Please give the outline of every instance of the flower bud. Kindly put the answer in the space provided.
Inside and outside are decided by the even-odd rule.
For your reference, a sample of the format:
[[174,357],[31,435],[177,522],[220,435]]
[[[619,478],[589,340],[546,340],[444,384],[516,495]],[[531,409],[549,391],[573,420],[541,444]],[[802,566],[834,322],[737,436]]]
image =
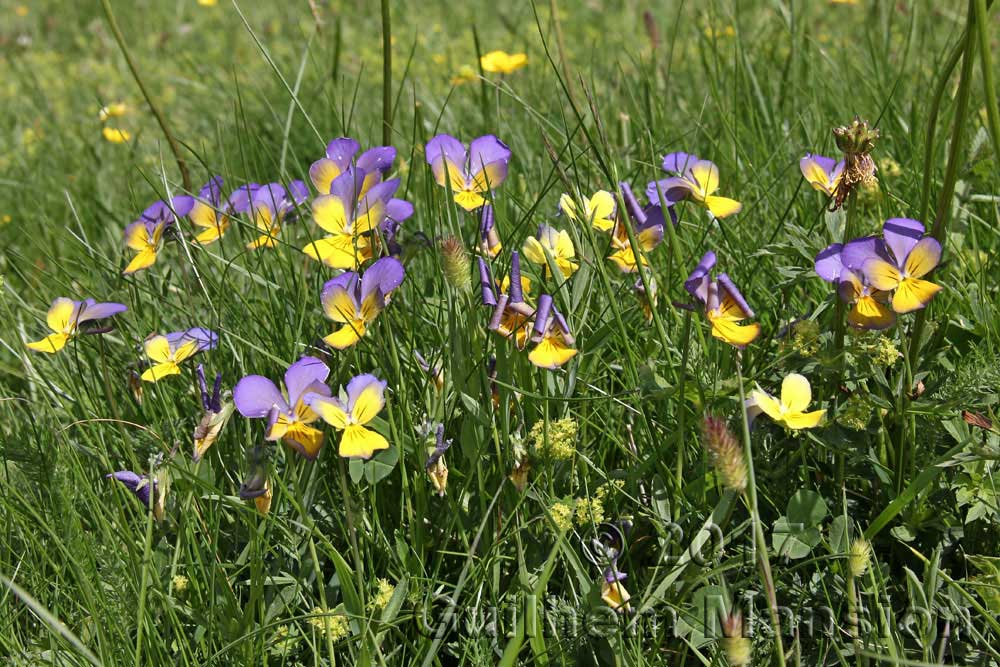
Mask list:
[[702,440],[711,457],[714,466],[722,481],[725,488],[741,494],[746,488],[748,472],[744,453],[735,436],[730,430],[723,419],[712,415],[706,415],[702,425]]
[[471,257],[459,239],[454,236],[447,236],[440,241],[439,245],[445,278],[449,285],[460,292],[467,292],[471,290],[471,281],[470,277],[471,267]]
[[870,565],[872,553],[870,543],[862,536],[855,539],[851,544],[848,557],[848,568],[851,576],[855,578],[863,576]]
[[742,615],[738,611],[722,616],[722,625],[723,637],[720,642],[730,667],[745,667],[750,665],[752,660],[752,641],[744,635]]
[[880,135],[879,130],[870,128],[868,121],[855,116],[854,120],[848,125],[835,128],[833,131],[837,147],[845,153],[862,154],[867,154],[872,152]]

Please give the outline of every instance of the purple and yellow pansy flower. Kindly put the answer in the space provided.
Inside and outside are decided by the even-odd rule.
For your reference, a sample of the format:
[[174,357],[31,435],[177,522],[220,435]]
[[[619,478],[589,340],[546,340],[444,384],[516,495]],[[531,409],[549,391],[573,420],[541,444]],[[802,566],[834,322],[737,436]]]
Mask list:
[[708,251],[704,256],[685,282],[685,289],[700,302],[704,305],[705,313],[711,325],[713,337],[739,348],[743,348],[757,338],[762,330],[757,322],[746,325],[738,324],[743,320],[754,317],[754,313],[731,279],[725,274],[719,274],[714,281],[710,276],[716,262],[715,252]]
[[180,374],[180,364],[201,351],[212,349],[218,344],[218,334],[205,328],[195,327],[187,330],[169,333],[164,335],[155,334],[146,339],[143,345],[145,354],[153,364],[140,375],[142,380],[148,382],[156,382],[165,377]]
[[847,319],[854,328],[878,330],[890,327],[896,322],[896,314],[884,304],[889,300],[889,294],[874,288],[869,284],[864,272],[844,265],[844,256],[865,258],[874,246],[876,238],[854,240],[847,244],[846,254],[844,245],[838,243],[832,244],[816,255],[815,262],[815,270],[822,279],[835,285],[840,299],[851,306]]
[[358,195],[363,195],[373,186],[380,181],[391,167],[396,157],[396,149],[391,146],[382,146],[374,147],[364,152],[355,160],[355,156],[360,149],[360,144],[354,139],[343,137],[334,139],[328,144],[325,157],[313,163],[309,170],[310,179],[321,195],[331,193],[331,184],[354,164],[363,176],[358,188]]
[[567,217],[575,222],[584,222],[589,224],[596,230],[602,232],[610,232],[615,226],[616,203],[613,195],[609,192],[601,190],[593,194],[589,199],[581,197],[579,205],[569,194],[561,194],[559,201],[559,208]]
[[223,179],[219,176],[214,176],[200,190],[188,215],[192,224],[201,230],[194,238],[195,243],[206,245],[217,241],[227,230],[231,223],[227,210],[227,202],[223,202],[222,195]]
[[711,212],[714,217],[723,218],[740,212],[742,206],[740,202],[713,194],[719,189],[719,171],[717,166],[710,161],[700,159],[694,155],[682,152],[675,152],[665,156],[662,165],[663,170],[677,175],[663,180],[652,182],[647,187],[647,198],[652,202],[657,202],[661,193],[669,206],[685,199],[690,199],[703,206]]
[[126,227],[124,234],[126,246],[137,252],[122,273],[129,275],[153,265],[162,246],[164,234],[169,226],[188,214],[194,205],[194,198],[187,195],[179,195],[171,199],[169,204],[162,200],[153,203],[141,214],[140,218]]
[[386,257],[376,261],[360,276],[355,272],[346,272],[327,282],[320,296],[324,312],[328,318],[342,325],[337,331],[323,338],[324,342],[334,349],[343,350],[357,343],[377,316],[385,306],[392,291],[399,287],[405,276],[403,265],[394,257]]
[[341,457],[369,459],[376,451],[388,448],[389,444],[385,437],[373,430],[366,427],[385,406],[384,392],[387,384],[370,374],[362,374],[351,379],[337,397],[326,396],[319,393],[307,393],[304,399],[307,405],[327,423],[342,432],[338,452]]
[[91,331],[81,331],[79,326],[87,322],[108,318],[126,311],[127,306],[117,303],[98,303],[91,299],[77,301],[64,297],[58,297],[51,303],[46,316],[46,324],[53,333],[38,341],[26,343],[27,347],[36,352],[54,353],[64,348],[70,339],[80,334],[91,333],[103,333],[106,329],[98,329]]
[[887,219],[883,226],[883,239],[858,240],[864,243],[850,244],[844,250],[844,265],[860,268],[871,287],[885,292],[892,291],[891,307],[896,313],[905,314],[926,307],[942,287],[923,278],[936,268],[940,260],[942,250],[939,242],[931,237],[924,236],[925,230],[923,224],[915,220],[904,218]]
[[319,418],[304,400],[307,394],[329,397],[333,393],[325,383],[330,372],[325,363],[315,357],[304,356],[288,367],[284,375],[284,392],[279,389],[272,380],[259,375],[252,375],[242,378],[233,389],[233,398],[236,408],[245,418],[268,418],[266,439],[270,441],[280,440],[310,460],[315,460],[324,442],[323,432],[310,425]]
[[[622,196],[629,214],[633,222],[633,232],[640,249],[646,253],[650,252],[662,242],[665,228],[665,219],[660,205],[651,203],[642,209],[627,183],[623,182],[620,185]],[[631,244],[625,222],[620,216],[612,228],[611,239],[612,253],[607,257],[624,273],[635,273],[638,268],[638,255]],[[673,224],[676,224],[676,215],[671,205],[668,209]],[[648,265],[648,261],[642,258],[643,267]]]
[[575,247],[567,231],[559,230],[545,224],[539,224],[537,236],[529,236],[522,246],[522,254],[532,263],[542,266],[545,277],[550,277],[552,274],[549,263],[549,256],[561,273],[564,279],[568,279],[579,268],[579,264],[575,261]]
[[425,147],[425,157],[432,170],[435,180],[440,186],[451,189],[455,201],[467,211],[472,211],[484,205],[487,201],[485,194],[500,186],[506,178],[512,151],[494,135],[484,135],[473,140],[468,149],[456,138],[442,133],[428,141]]
[[364,192],[359,192],[367,180],[365,171],[349,165],[345,172],[339,176],[330,184],[329,193],[318,197],[312,202],[313,220],[329,235],[313,241],[303,249],[305,254],[333,268],[354,270],[364,261],[374,256],[373,234],[377,229],[389,240],[394,239],[399,223],[412,216],[413,208],[410,203],[393,197],[400,184],[399,178],[377,182]]
[[834,196],[841,179],[845,164],[843,160],[838,161],[833,158],[825,157],[820,155],[806,154],[799,162],[800,170],[804,178],[816,190],[824,193],[829,196]]
[[571,347],[575,341],[572,335],[567,322],[561,313],[556,308],[550,295],[544,294],[539,297],[538,306],[534,314],[534,322],[531,339],[536,345],[529,354],[529,361],[537,367],[553,370],[562,366],[575,356],[579,351]]
[[303,181],[297,180],[290,183],[287,189],[280,183],[275,182],[252,189],[248,187],[245,191],[249,197],[249,210],[256,228],[260,236],[246,245],[247,249],[272,248],[277,247],[277,238],[284,223],[293,220],[296,207],[308,197],[308,189]]
[[511,269],[509,275],[500,286],[499,295],[487,264],[483,258],[479,258],[481,297],[483,305],[493,308],[493,313],[488,328],[506,338],[512,339],[519,350],[523,350],[527,344],[531,319],[536,310],[525,300],[524,294],[527,282],[521,277],[519,253],[514,250],[511,254]]

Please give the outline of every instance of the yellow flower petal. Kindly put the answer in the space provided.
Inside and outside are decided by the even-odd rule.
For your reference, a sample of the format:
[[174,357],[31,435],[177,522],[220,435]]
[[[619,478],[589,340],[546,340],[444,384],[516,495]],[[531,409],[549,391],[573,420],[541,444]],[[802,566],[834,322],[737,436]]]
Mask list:
[[808,379],[801,375],[796,373],[790,373],[783,379],[781,391],[781,403],[789,413],[799,413],[805,410],[811,401],[811,388]]
[[914,278],[907,278],[902,280],[892,298],[892,309],[898,313],[908,313],[926,307],[933,298],[942,288],[938,285],[927,281]]
[[389,443],[381,434],[357,424],[353,424],[345,428],[339,444],[339,456],[347,458],[355,457],[367,459],[371,457],[375,451],[382,450],[389,447]]
[[62,349],[67,343],[70,337],[69,335],[61,333],[54,333],[38,341],[26,343],[26,347],[34,351],[49,353],[54,353]]

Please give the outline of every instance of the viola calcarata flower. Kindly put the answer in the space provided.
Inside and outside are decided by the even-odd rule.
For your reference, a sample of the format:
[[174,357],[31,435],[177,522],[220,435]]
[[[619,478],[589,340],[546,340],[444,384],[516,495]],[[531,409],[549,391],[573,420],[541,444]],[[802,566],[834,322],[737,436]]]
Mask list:
[[480,136],[471,142],[468,149],[456,138],[446,134],[439,134],[427,142],[425,149],[425,157],[432,170],[435,180],[440,186],[451,189],[455,202],[467,211],[477,210],[487,202],[485,195],[501,185],[506,179],[511,152],[508,146],[493,135]]
[[710,211],[715,218],[723,218],[740,212],[742,204],[735,200],[713,194],[719,189],[719,169],[713,162],[701,159],[694,155],[682,152],[675,152],[665,156],[662,165],[663,170],[677,175],[672,177],[650,183],[647,187],[647,198],[652,202],[659,202],[660,192],[669,206],[685,199],[689,199],[701,205]]
[[315,460],[324,442],[324,432],[310,425],[319,418],[305,401],[305,395],[330,396],[332,391],[325,383],[330,373],[329,368],[319,358],[304,356],[288,367],[284,375],[284,391],[280,390],[271,379],[258,375],[246,376],[238,382],[233,391],[233,399],[237,410],[245,417],[253,419],[268,418],[265,438],[269,441],[280,440],[309,460]]
[[331,397],[316,393],[307,393],[304,400],[325,422],[342,432],[338,452],[341,457],[368,459],[377,451],[389,448],[389,443],[382,435],[366,426],[375,418],[385,405],[384,392],[387,384],[369,373],[353,377],[337,397]]
[[52,354],[63,349],[70,339],[80,334],[95,333],[104,333],[109,330],[101,327],[82,331],[79,326],[85,323],[108,318],[126,311],[127,306],[117,303],[98,303],[93,299],[77,301],[64,297],[57,297],[51,304],[46,315],[46,324],[53,333],[38,341],[25,343],[30,350]]

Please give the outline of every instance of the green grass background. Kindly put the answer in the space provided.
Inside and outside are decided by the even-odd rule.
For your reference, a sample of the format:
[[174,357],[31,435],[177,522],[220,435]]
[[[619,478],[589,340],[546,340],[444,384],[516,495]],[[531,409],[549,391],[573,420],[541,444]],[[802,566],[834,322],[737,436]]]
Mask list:
[[[737,424],[739,411],[735,354],[670,302],[685,299],[682,280],[707,248],[741,287],[765,332],[742,356],[743,377],[774,392],[788,371],[811,377],[815,401],[830,410],[829,426],[795,438],[768,424],[753,431],[761,510],[768,532],[800,489],[825,499],[808,556],[787,561],[772,553],[779,602],[800,614],[829,607],[837,620],[836,633],[785,636],[790,664],[854,664],[847,628],[843,529],[862,532],[906,489],[889,524],[873,536],[875,565],[860,582],[869,621],[861,637],[869,664],[997,664],[998,624],[996,434],[969,430],[959,411],[989,413],[997,398],[997,162],[986,130],[982,69],[976,64],[969,114],[955,119],[957,76],[947,83],[930,155],[924,149],[932,91],[966,24],[966,7],[958,2],[726,2],[392,3],[393,133],[401,195],[417,208],[403,230],[407,279],[369,335],[350,352],[330,353],[318,340],[331,330],[319,307],[319,287],[334,274],[298,251],[317,231],[307,217],[285,229],[275,252],[245,252],[254,231],[244,222],[207,248],[169,243],[153,269],[125,278],[122,230],[150,202],[181,188],[177,167],[122,58],[98,2],[5,2],[0,3],[0,275],[0,576],[0,654],[11,664],[517,664],[726,664],[718,642],[705,636],[706,599],[755,591],[758,621],[766,616],[746,508],[720,489],[697,437],[701,414],[709,409]],[[219,173],[228,185],[301,178],[332,137],[347,135],[373,146],[382,138],[381,18],[374,2],[146,2],[111,3],[142,76],[181,143],[196,186]],[[950,217],[946,256],[934,278],[945,287],[928,310],[927,343],[907,401],[905,361],[877,362],[876,349],[907,347],[914,316],[883,335],[850,336],[846,378],[834,374],[833,294],[811,269],[814,253],[841,237],[844,222],[800,177],[796,161],[807,152],[835,154],[831,130],[857,114],[879,125],[880,190],[863,198],[860,226],[874,234],[887,216],[920,217],[930,226],[943,180],[952,123],[964,124],[955,197],[940,206]],[[236,496],[263,425],[235,416],[200,465],[190,463],[191,431],[202,414],[191,373],[146,387],[140,404],[128,387],[144,336],[199,325],[221,333],[219,349],[198,358],[229,387],[250,372],[274,377],[303,353],[326,358],[334,387],[362,371],[389,381],[389,404],[376,423],[394,447],[364,470],[335,458],[335,433],[315,464],[270,445],[274,502],[266,518]],[[508,180],[497,193],[497,220],[505,248],[494,269],[505,275],[509,254],[543,221],[571,230],[582,266],[566,286],[548,281],[577,335],[578,356],[560,372],[541,371],[485,328],[489,315],[477,298],[446,285],[432,240],[453,233],[474,247],[477,221],[453,207],[424,164],[422,144],[440,131],[468,139],[494,132],[514,151]],[[714,223],[697,207],[681,207],[676,249],[665,242],[649,258],[659,290],[658,327],[646,324],[626,278],[605,261],[605,242],[557,214],[558,195],[572,188],[588,194],[628,179],[638,191],[658,176],[663,153],[692,151],[719,164],[723,193],[744,202],[740,215]],[[588,519],[562,534],[550,518],[552,502],[590,497],[611,479],[622,485],[604,501],[603,517],[633,521],[623,567],[634,606],[651,609],[660,623],[607,623],[600,597],[600,572],[583,554],[598,529]],[[44,335],[44,312],[55,296],[120,301],[130,306],[108,336],[80,338],[56,356],[31,354],[23,345]],[[579,424],[575,457],[558,463],[536,456],[526,492],[505,481],[532,425],[565,417]],[[165,522],[158,523],[105,473],[125,467],[144,472],[158,453],[172,480]],[[424,473],[426,420],[442,422],[450,439],[448,494],[438,498]],[[453,84],[462,66],[476,66],[478,50],[525,51],[530,64],[515,73]],[[724,525],[725,548],[709,561],[681,568],[675,561],[710,515]],[[97,110],[115,100],[128,103],[129,144],[104,142]],[[850,392],[866,396],[873,414],[861,432],[840,425],[837,410]],[[314,622],[316,607],[350,615],[350,634],[329,644]],[[415,350],[443,365],[447,388],[437,393],[414,359]],[[457,628],[438,637],[422,621],[440,626],[447,597],[464,610]],[[575,632],[550,622],[552,608],[596,617]],[[804,342],[783,332],[797,317],[816,320],[820,338]],[[496,359],[501,410],[491,409],[486,362]],[[475,610],[499,609],[497,632],[474,627]],[[380,577],[397,586],[389,606],[372,609]],[[758,629],[755,664],[769,664],[773,642]],[[846,498],[834,483],[837,458],[846,459]],[[945,468],[935,465],[959,444],[966,457]],[[906,451],[904,470],[889,469],[890,452]],[[921,206],[926,166],[931,207]],[[684,619],[677,634],[667,621],[672,612]]]

